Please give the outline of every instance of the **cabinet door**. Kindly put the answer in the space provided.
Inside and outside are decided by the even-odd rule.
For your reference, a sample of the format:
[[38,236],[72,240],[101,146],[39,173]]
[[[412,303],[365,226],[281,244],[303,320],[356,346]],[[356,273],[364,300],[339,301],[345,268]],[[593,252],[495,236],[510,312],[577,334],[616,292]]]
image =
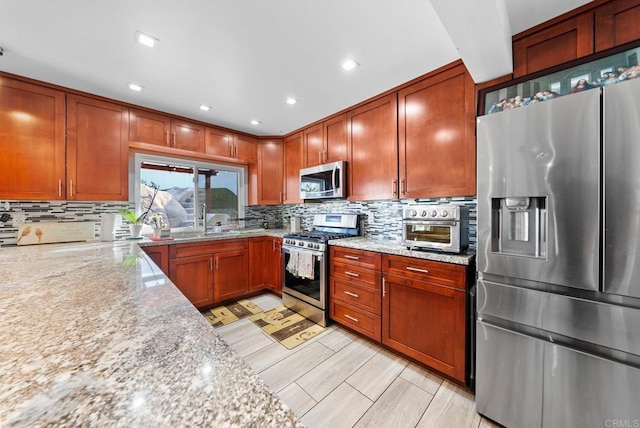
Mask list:
[[267,249],[270,249],[271,242],[269,238],[265,237],[257,237],[249,239],[249,269],[250,273],[249,278],[249,291],[254,291],[267,288],[267,282],[268,256]]
[[324,129],[322,124],[318,124],[309,128],[308,128],[303,131],[303,168],[318,165],[323,163],[325,151],[324,144]]
[[197,152],[204,152],[205,146],[205,130],[204,126],[183,120],[171,119],[171,125],[172,137],[171,146],[175,148]]
[[607,3],[597,8],[595,12],[595,50],[597,52],[635,40],[640,38],[640,4],[637,0],[615,0]]
[[302,166],[302,133],[300,132],[284,139],[284,192],[283,203],[298,203],[302,202],[300,198],[300,177],[299,173]]
[[170,118],[164,115],[133,109],[129,112],[130,121],[129,140],[135,142],[140,142],[164,146],[169,146],[170,140]]
[[234,157],[234,148],[233,139],[234,137],[232,133],[220,129],[207,127],[205,133],[206,133],[205,138],[205,153],[219,156]]
[[66,195],[68,200],[85,200],[89,201],[104,200],[111,201],[128,200],[128,147],[129,109],[121,105],[73,95],[67,95],[67,184]]
[[398,167],[397,160],[398,156],[397,133],[397,102],[395,93],[357,108],[348,113],[349,145],[349,164],[348,168],[349,190],[349,200],[393,199],[398,198]]
[[163,245],[159,246],[154,246],[142,247],[142,249],[149,257],[165,274],[165,275],[169,275],[169,253],[167,245]]
[[0,76],[0,152],[0,199],[16,199],[49,200],[64,199],[63,185],[65,180],[65,96],[62,92],[6,78]]
[[242,296],[248,293],[249,274],[248,267],[249,267],[247,250],[243,249],[241,250],[227,251],[214,254],[214,301],[219,302]]
[[347,137],[347,119],[346,114],[343,114],[328,120],[323,123],[324,129],[324,151],[323,163],[327,163],[347,160],[347,148],[348,144]]
[[176,286],[194,306],[199,307],[209,305],[213,303],[213,277],[212,273],[213,259],[213,255],[209,254],[194,256],[173,259],[170,262],[170,279]]
[[382,342],[392,348],[428,365],[433,368],[460,381],[465,383],[465,357],[466,335],[465,312],[466,296],[464,291],[392,275],[384,275],[383,281],[382,324]]
[[461,64],[451,69],[446,70],[400,91],[398,95],[399,123],[399,136],[400,198],[418,198],[474,195],[476,191],[475,170],[476,165],[475,144],[474,83],[464,66]]
[[269,248],[267,248],[267,277],[266,281],[269,288],[274,292],[281,295],[282,293],[282,276],[283,272],[282,257],[282,238],[271,238],[269,244]]
[[271,140],[267,141],[261,141],[258,146],[257,202],[258,205],[276,205],[282,203],[283,180],[283,147],[282,140]]
[[544,29],[537,31],[513,41],[513,52],[514,70],[513,77],[516,78],[585,56],[594,53],[594,32],[593,28],[594,20],[592,10],[581,14]]
[[257,139],[242,135],[234,135],[235,157],[247,164],[255,164],[257,161]]

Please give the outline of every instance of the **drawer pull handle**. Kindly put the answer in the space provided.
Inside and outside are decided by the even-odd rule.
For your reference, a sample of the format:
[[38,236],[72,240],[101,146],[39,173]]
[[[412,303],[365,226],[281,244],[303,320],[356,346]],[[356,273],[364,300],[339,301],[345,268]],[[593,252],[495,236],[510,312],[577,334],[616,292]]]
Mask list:
[[351,255],[346,254],[345,256],[344,254],[344,258],[354,260],[359,260],[359,257]]
[[386,295],[386,279],[384,276],[382,279],[382,296],[385,297]]
[[344,291],[344,294],[348,295],[355,298],[359,298],[359,295],[355,293],[348,291]]
[[429,271],[425,269],[416,268],[409,266],[407,266],[406,269],[411,271],[423,273],[429,273]]
[[359,277],[359,274],[358,273],[354,273],[349,271],[344,271],[345,275],[356,277]]
[[348,314],[345,314],[344,316],[349,319],[357,323],[360,321],[356,318]]

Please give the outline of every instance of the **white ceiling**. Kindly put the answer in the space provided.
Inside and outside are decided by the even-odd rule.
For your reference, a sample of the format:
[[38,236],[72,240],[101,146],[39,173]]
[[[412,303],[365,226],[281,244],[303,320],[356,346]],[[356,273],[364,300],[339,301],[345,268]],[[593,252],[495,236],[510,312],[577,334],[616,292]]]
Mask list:
[[[0,47],[4,48],[4,56],[0,56],[0,70],[128,102],[258,135],[283,135],[426,73],[465,55],[469,48],[457,35],[458,46],[453,41],[428,0],[116,0],[0,0]],[[589,2],[584,0],[491,0],[505,4],[512,35]],[[469,28],[467,38],[482,40],[479,35],[497,30],[483,20],[477,20]],[[152,50],[133,41],[136,29],[160,39],[158,46]],[[345,71],[339,65],[347,57],[353,57],[362,65],[350,73]],[[145,88],[140,94],[126,88],[127,82],[136,82]],[[477,0],[449,1],[461,10]],[[488,48],[485,58],[488,70],[496,58]],[[294,107],[284,103],[287,96],[300,99]],[[213,107],[207,113],[198,109],[201,103]],[[262,121],[257,127],[248,123],[253,119]],[[475,70],[482,67],[475,58]]]

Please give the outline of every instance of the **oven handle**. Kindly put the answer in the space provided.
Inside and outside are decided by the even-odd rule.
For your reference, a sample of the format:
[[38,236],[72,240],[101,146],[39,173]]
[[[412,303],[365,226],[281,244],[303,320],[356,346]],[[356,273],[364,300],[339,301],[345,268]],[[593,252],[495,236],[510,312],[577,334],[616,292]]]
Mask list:
[[448,221],[428,220],[403,220],[404,225],[414,225],[437,226],[455,226],[460,222],[458,221]]
[[284,245],[283,244],[282,249],[284,252],[288,252],[290,255],[290,250],[296,250],[300,252],[304,252],[311,253],[319,257],[323,257],[325,256],[325,252],[312,250],[305,248],[303,249],[299,247],[295,246],[290,246]]

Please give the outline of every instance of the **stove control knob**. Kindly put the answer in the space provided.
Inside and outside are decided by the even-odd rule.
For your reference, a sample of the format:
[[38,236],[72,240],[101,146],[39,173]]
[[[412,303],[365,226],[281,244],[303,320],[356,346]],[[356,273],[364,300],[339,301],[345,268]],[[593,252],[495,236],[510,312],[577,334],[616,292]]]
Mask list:
[[320,245],[316,243],[315,245],[314,243],[314,248],[317,249],[321,248],[320,247]]
[[435,210],[435,209],[431,211],[431,217],[436,217],[438,213],[437,210]]
[[442,209],[441,216],[442,217],[447,217],[449,213],[445,208],[443,211]]
[[304,242],[300,241],[298,244],[298,246],[304,246]]
[[413,209],[414,210],[410,210],[409,214],[411,217],[415,217],[417,215],[417,211]]
[[427,216],[427,212],[426,210],[422,210],[420,213],[421,217],[425,217]]

